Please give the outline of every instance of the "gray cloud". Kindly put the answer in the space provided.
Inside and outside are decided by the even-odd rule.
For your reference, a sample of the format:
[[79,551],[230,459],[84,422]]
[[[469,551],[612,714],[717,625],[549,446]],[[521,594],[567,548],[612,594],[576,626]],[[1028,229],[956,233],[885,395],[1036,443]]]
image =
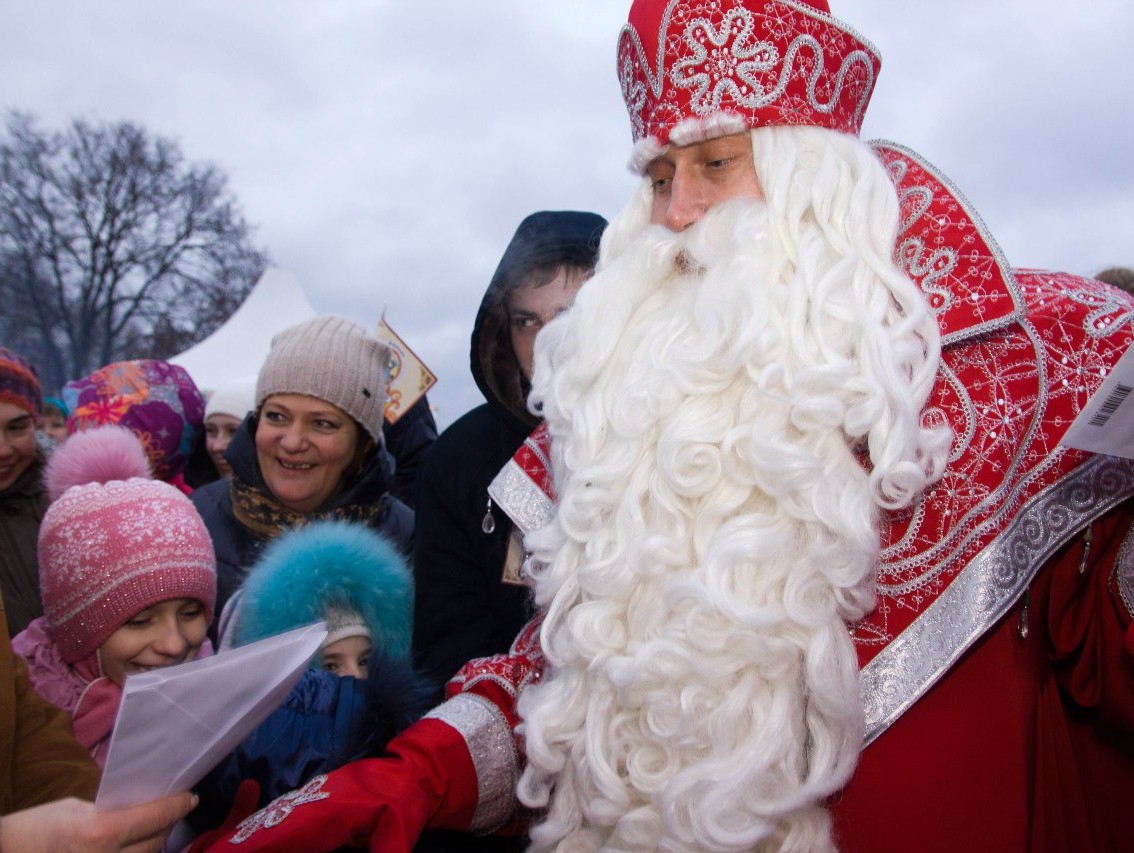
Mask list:
[[[444,425],[480,400],[467,369],[468,333],[485,285],[517,222],[533,209],[578,207],[614,216],[635,185],[625,168],[630,138],[614,75],[614,41],[630,4],[624,0],[512,0],[312,3],[307,0],[197,0],[122,0],[100,4],[69,0],[6,4],[0,14],[0,107],[29,110],[54,127],[77,115],[106,120],[132,120],[179,141],[189,159],[215,161],[229,176],[232,190],[276,263],[297,273],[315,307],[373,324],[382,311],[442,380],[432,396]],[[1134,41],[1134,9],[1127,0],[1094,0],[1088,3],[959,0],[938,6],[895,0],[844,0],[833,10],[877,44],[886,60],[863,135],[890,138],[911,146],[951,175],[987,221],[1014,263],[1090,273],[1112,264],[1134,264],[1134,168],[1131,164],[1130,42]]]

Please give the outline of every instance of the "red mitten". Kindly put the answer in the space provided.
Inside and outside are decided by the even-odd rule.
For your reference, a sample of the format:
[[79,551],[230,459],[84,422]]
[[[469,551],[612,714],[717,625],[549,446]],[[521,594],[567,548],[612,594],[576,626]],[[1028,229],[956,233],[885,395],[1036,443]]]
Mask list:
[[425,828],[467,829],[477,804],[477,777],[463,736],[448,724],[433,718],[424,718],[389,743],[387,757],[355,761],[327,774],[318,776],[299,789],[279,797],[263,809],[241,822],[233,832],[206,849],[210,851],[259,850],[306,853],[335,850],[343,846],[368,847],[373,851],[409,853]]

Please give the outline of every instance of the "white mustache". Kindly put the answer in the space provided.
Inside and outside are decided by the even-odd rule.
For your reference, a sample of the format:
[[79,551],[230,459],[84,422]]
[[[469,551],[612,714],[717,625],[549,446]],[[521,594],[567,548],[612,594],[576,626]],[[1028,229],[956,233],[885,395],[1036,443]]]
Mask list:
[[657,271],[697,278],[734,256],[738,247],[766,237],[768,233],[767,205],[763,200],[735,199],[716,206],[691,226],[680,232],[674,232],[658,225],[646,226],[639,239],[644,242],[647,254],[656,265]]

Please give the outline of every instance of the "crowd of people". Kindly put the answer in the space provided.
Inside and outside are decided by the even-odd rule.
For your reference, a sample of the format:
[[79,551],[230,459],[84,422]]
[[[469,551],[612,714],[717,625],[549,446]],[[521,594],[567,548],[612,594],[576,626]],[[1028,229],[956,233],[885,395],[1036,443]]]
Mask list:
[[[882,63],[874,47],[819,0],[634,0],[617,44],[618,78],[630,117],[640,189],[611,223],[588,211],[538,211],[519,222],[473,320],[469,366],[485,401],[439,434],[425,397],[392,425],[384,417],[391,351],[358,324],[324,315],[279,332],[266,359],[219,388],[200,389],[183,369],[158,359],[114,362],[46,396],[28,359],[0,346],[0,768],[0,850],[253,850],[862,851],[1051,853],[1134,850],[1127,814],[1134,782],[1134,462],[1059,444],[1134,338],[1131,270],[1115,266],[1092,278],[1012,267],[958,187],[913,150],[857,138]],[[322,620],[328,634],[292,692],[194,791],[102,813],[91,805],[129,675],[193,661]]]

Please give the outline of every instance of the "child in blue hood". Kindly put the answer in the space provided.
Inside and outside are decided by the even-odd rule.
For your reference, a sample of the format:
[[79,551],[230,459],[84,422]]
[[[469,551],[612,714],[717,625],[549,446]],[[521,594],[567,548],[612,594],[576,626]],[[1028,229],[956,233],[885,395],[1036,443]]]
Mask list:
[[308,670],[280,707],[203,781],[199,790],[202,802],[193,819],[198,831],[218,825],[228,812],[240,782],[250,779],[258,784],[260,805],[350,760],[380,753],[389,739],[427,710],[435,698],[429,685],[413,671],[410,660],[414,584],[410,570],[394,546],[362,524],[326,520],[284,533],[267,547],[242,586],[225,607],[220,626],[221,648],[243,645],[322,620],[328,624],[328,636]]

